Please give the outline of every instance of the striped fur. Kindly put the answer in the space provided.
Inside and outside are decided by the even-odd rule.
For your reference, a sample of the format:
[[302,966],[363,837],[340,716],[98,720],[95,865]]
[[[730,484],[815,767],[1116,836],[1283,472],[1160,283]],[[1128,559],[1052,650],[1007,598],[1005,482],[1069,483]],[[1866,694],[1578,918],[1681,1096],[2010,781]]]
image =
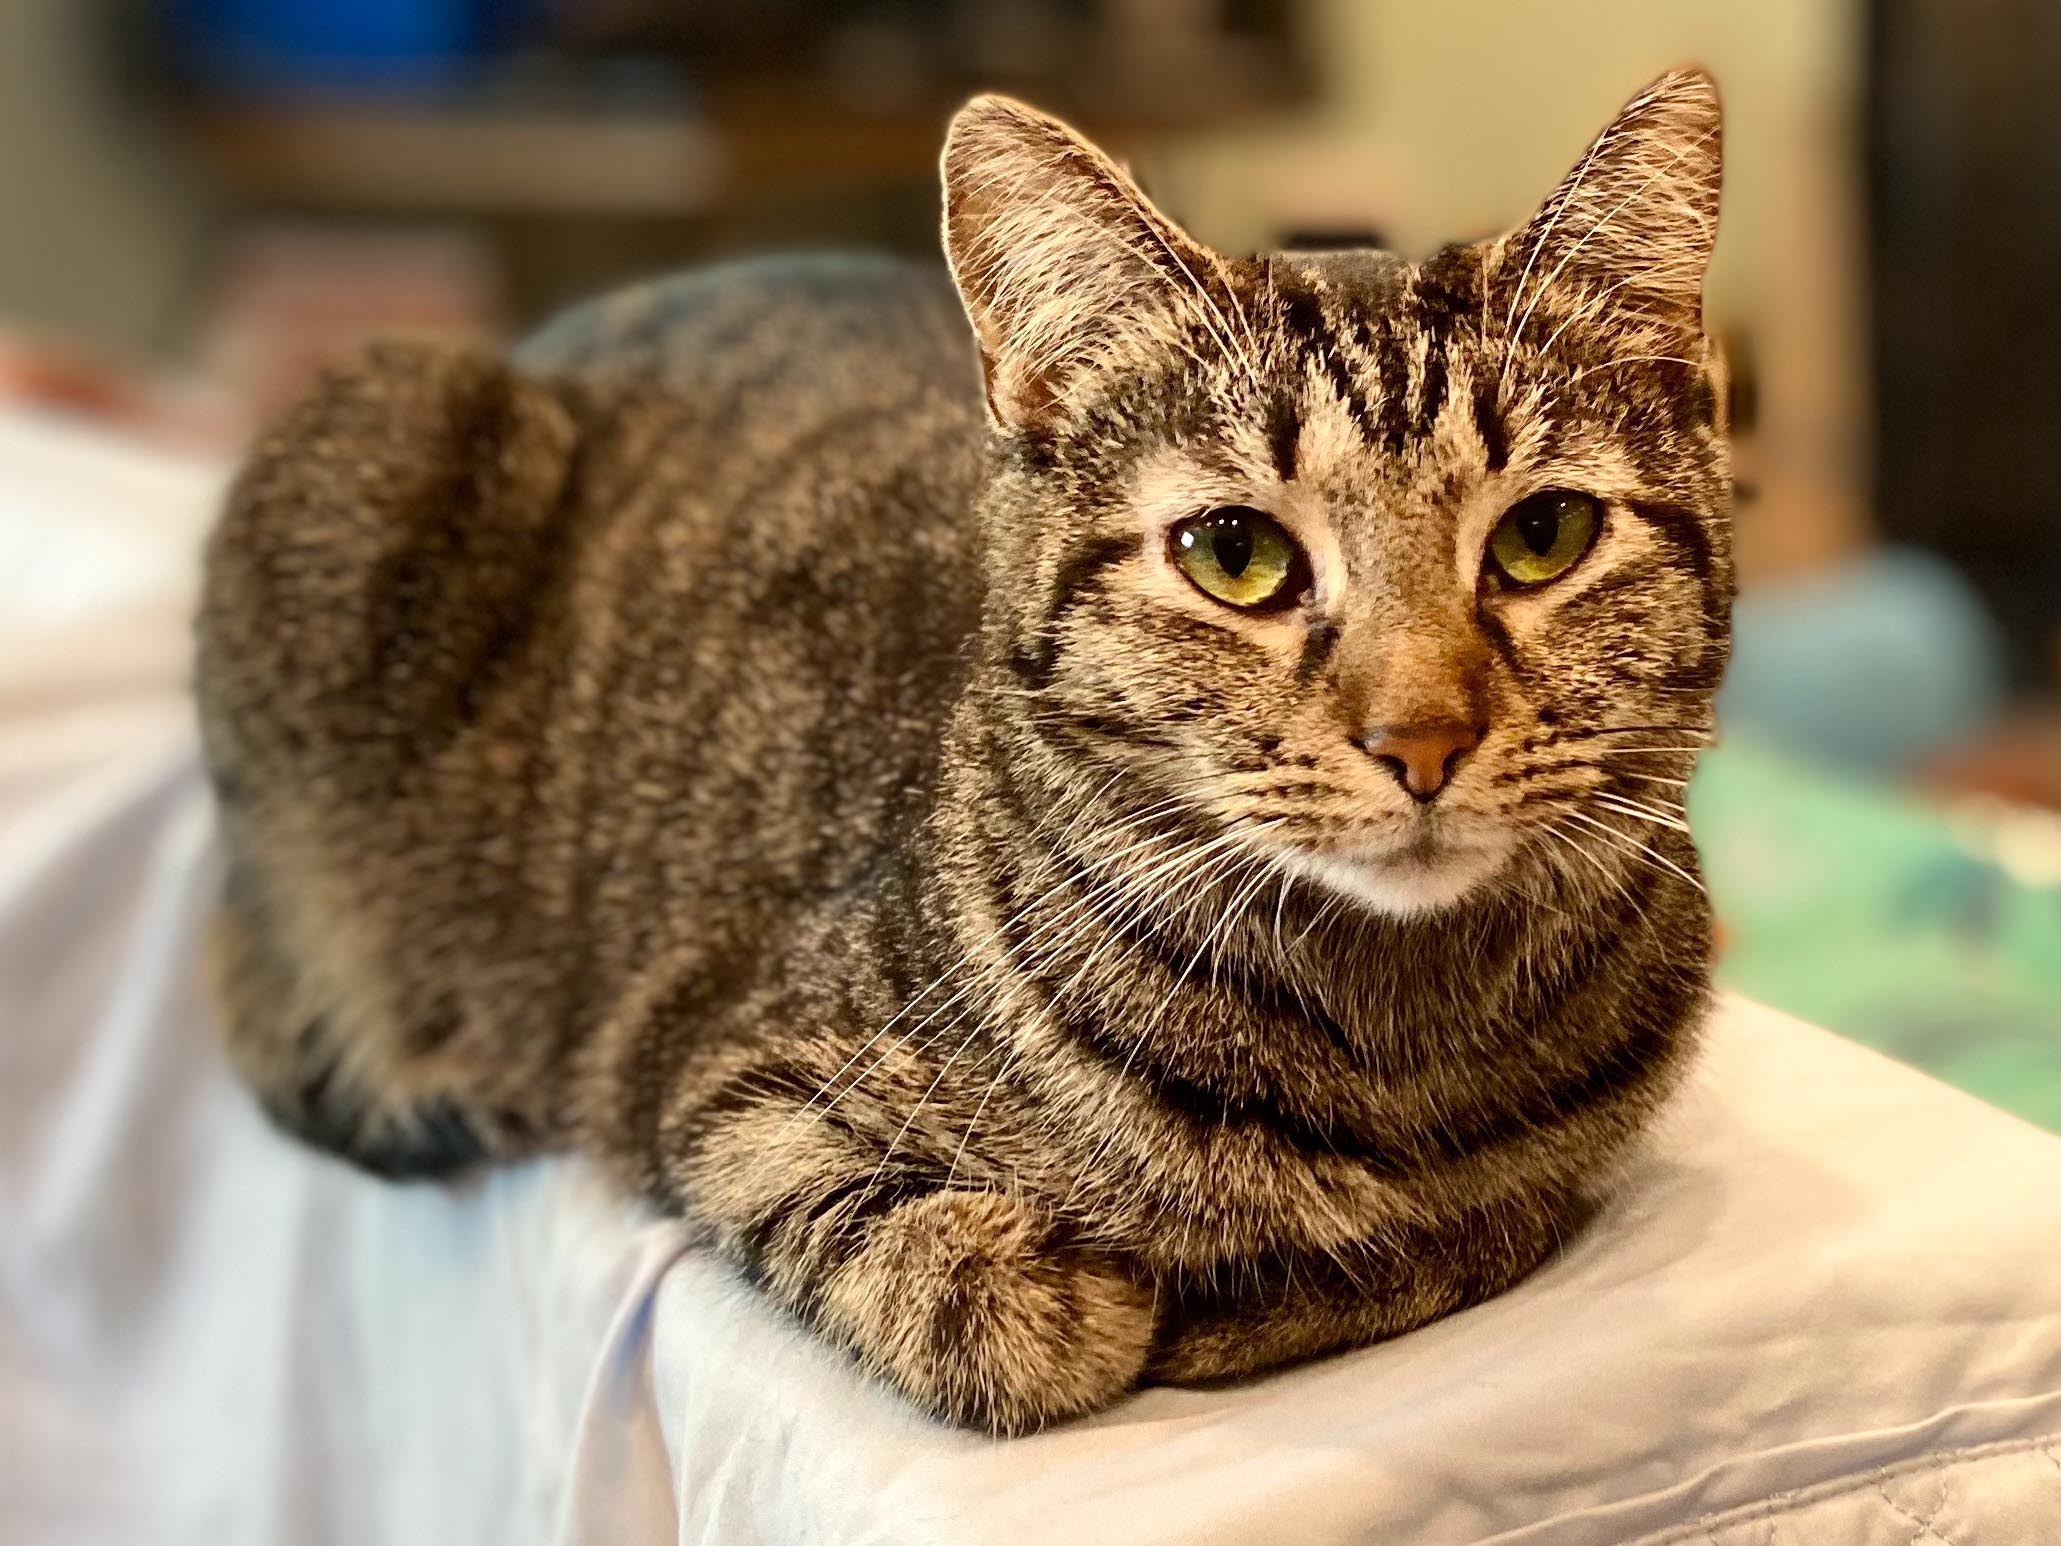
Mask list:
[[[463,352],[390,348],[333,377],[256,448],[212,540],[198,641],[201,718],[230,854],[217,960],[233,1055],[284,1126],[370,1169],[402,1176],[572,1145],[699,1226],[771,1295],[930,1411],[1008,1434],[1097,1407],[1144,1379],[1215,1380],[1399,1332],[1506,1287],[1572,1228],[1679,1072],[1706,994],[1708,918],[1680,805],[1726,653],[1731,578],[1724,433],[1696,297],[1716,215],[1716,103],[1706,79],[1684,73],[1639,97],[1526,228],[1416,265],[1379,253],[1221,259],[1178,231],[1072,132],[1014,104],[983,98],[961,114],[946,154],[947,247],[959,285],[889,262],[797,260],[716,271],[630,292],[568,316],[507,363]],[[1188,586],[1167,560],[1168,524],[1230,502],[1269,510],[1306,548],[1314,584],[1286,613],[1235,614]],[[1553,586],[1508,594],[1483,579],[1481,552],[1502,510],[1545,485],[1591,491],[1607,512],[1596,550]],[[1365,732],[1466,692],[1488,728],[1434,805],[1419,805],[1361,748]]]

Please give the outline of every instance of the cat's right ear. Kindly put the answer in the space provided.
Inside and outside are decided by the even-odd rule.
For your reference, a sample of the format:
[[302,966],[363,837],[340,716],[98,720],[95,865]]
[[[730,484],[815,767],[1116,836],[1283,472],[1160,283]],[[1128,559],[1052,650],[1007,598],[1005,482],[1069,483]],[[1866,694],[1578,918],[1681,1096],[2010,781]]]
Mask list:
[[944,249],[979,344],[988,410],[1005,432],[1031,428],[1047,419],[1082,375],[1101,366],[1161,356],[1208,298],[1218,259],[1163,215],[1109,158],[1064,124],[1004,96],[976,97],[954,117],[942,156]]
[[1517,276],[1507,313],[1514,322],[1549,289],[1562,289],[1569,305],[1607,325],[1652,337],[1655,350],[1678,350],[1702,334],[1702,291],[1717,232],[1722,174],[1721,103],[1712,77],[1691,67],[1658,77],[1626,105],[1532,218],[1504,244],[1504,263]]

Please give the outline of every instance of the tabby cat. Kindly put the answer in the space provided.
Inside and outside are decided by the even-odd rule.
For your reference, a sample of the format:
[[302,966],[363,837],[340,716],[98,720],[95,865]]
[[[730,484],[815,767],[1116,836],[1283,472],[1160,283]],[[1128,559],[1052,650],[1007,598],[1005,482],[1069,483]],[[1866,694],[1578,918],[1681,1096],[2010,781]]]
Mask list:
[[1636,96],[1524,227],[1414,263],[1372,251],[1224,258],[1188,237],[1075,132],[1009,99],[980,97],[954,119],[942,159],[950,277],[887,261],[796,259],[726,268],[628,292],[568,316],[507,361],[455,349],[391,346],[333,377],[258,445],[211,540],[199,634],[199,701],[229,859],[216,952],[231,1051],[274,1119],[306,1140],[389,1177],[572,1147],[698,1227],[772,1298],[932,1413],[1009,1434],[1102,1406],[1143,1381],[1214,1381],[1401,1332],[1505,1289],[1555,1248],[1676,1078],[1707,999],[1708,918],[1680,801],[1727,654],[1731,572],[1722,394],[1699,298],[1719,203],[1719,104],[1707,77],[1682,71]]

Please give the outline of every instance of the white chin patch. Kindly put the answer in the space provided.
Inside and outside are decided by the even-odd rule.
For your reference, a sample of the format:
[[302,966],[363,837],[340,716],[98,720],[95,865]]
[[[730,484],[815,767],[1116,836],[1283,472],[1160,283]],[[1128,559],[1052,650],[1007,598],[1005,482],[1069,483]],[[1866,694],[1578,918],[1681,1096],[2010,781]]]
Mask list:
[[1296,854],[1295,865],[1300,872],[1377,911],[1398,916],[1426,913],[1454,904],[1499,870],[1506,856],[1498,850],[1444,847],[1427,854],[1402,853],[1394,857],[1345,858],[1331,855]]

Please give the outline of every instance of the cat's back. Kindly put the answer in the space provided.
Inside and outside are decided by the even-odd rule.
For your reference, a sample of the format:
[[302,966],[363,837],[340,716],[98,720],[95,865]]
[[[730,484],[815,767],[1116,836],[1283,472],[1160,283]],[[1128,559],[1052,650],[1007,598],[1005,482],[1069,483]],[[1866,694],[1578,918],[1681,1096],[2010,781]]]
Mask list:
[[[756,916],[759,904],[837,892],[868,871],[920,810],[981,611],[981,569],[973,509],[985,439],[974,345],[943,269],[884,257],[825,254],[758,259],[695,270],[602,297],[558,318],[515,352],[516,368],[541,379],[574,377],[624,401],[595,440],[594,535],[582,543],[565,596],[570,677],[593,685],[549,694],[550,734],[572,748],[554,775],[594,849],[607,852],[624,912],[673,913],[686,891],[699,918]],[[606,765],[605,797],[590,803],[579,766]]]
[[918,406],[954,419],[957,445],[936,446],[943,455],[977,446],[980,432],[975,355],[962,312],[942,267],[879,255],[819,253],[763,257],[713,265],[627,287],[564,312],[519,347],[514,357],[521,368],[645,381],[715,416],[710,427],[731,438],[756,431],[777,435],[832,419],[889,420]]
[[[838,641],[842,660],[905,649],[953,655],[974,622],[979,586],[973,507],[985,441],[976,356],[964,315],[942,267],[879,255],[816,253],[737,260],[634,285],[567,311],[514,351],[513,365],[528,376],[592,384],[602,405],[595,460],[615,464],[608,487],[660,492],[620,525],[620,546],[646,550],[634,568],[672,572],[658,588],[666,630],[691,629],[693,652],[705,658],[787,637]],[[825,685],[842,673],[815,661],[809,678]],[[619,493],[602,491],[598,503],[621,504]]]

